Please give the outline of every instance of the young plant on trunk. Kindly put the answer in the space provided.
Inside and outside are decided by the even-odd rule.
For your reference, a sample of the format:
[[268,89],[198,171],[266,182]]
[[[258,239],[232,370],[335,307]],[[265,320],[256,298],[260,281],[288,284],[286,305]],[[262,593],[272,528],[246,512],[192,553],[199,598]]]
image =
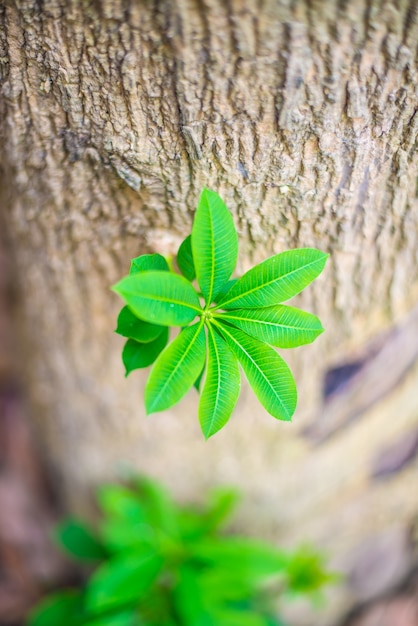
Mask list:
[[[122,353],[127,375],[133,370],[154,364],[145,389],[145,406],[148,414],[167,409],[177,403],[194,384],[198,388],[203,377],[203,383],[199,406],[199,418],[204,436],[209,438],[225,425],[232,413],[240,392],[240,365],[260,402],[271,415],[281,420],[291,421],[297,402],[296,386],[290,369],[274,348],[291,348],[312,342],[323,330],[320,320],[314,315],[282,303],[297,295],[322,272],[328,255],[316,249],[304,248],[286,251],[271,257],[252,268],[237,280],[231,279],[238,257],[238,238],[230,212],[216,192],[203,189],[195,216],[191,235],[181,244],[177,257],[177,263],[182,275],[172,272],[164,258],[157,254],[140,256],[132,261],[130,274],[112,288],[127,302],[119,316],[116,332],[128,338]],[[180,334],[167,346],[169,326],[181,326]],[[199,293],[192,283],[196,280]]]

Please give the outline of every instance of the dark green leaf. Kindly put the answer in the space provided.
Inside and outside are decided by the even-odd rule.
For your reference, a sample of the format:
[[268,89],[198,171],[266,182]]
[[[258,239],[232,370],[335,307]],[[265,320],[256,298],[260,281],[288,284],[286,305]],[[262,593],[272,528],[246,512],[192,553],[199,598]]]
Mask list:
[[95,561],[103,559],[108,555],[102,543],[97,539],[96,534],[91,531],[84,523],[74,519],[68,519],[57,527],[54,534],[56,539],[63,548],[71,555],[80,560]]
[[297,393],[295,383],[291,372],[288,366],[273,348],[254,339],[235,327],[217,324],[216,328],[220,330],[232,350],[240,362],[250,384],[260,402],[271,415],[282,420],[290,421],[296,407],[297,399]]
[[151,271],[155,270],[164,271],[169,271],[169,268],[166,259],[161,255],[157,253],[155,254],[146,254],[135,258],[131,260],[130,274],[145,271]]
[[88,583],[86,590],[86,606],[89,612],[96,613],[112,608],[119,607],[135,601],[139,602],[146,594],[160,573],[162,565],[162,558],[153,553],[145,554],[141,552],[140,554],[133,554],[128,557],[116,557],[110,560],[96,571]]
[[180,270],[184,277],[188,279],[189,281],[193,281],[196,276],[192,252],[191,241],[191,234],[181,243],[177,256],[177,263]]
[[30,614],[27,622],[27,626],[78,626],[82,623],[82,601],[81,592],[74,590],[68,590],[50,595],[47,599],[41,602]]
[[238,239],[232,217],[219,195],[205,188],[201,195],[195,216],[191,235],[193,256],[198,283],[208,306],[230,277],[235,267],[238,253]]
[[318,318],[314,315],[289,306],[277,305],[265,308],[247,309],[237,309],[214,315],[220,320],[224,320],[230,323],[259,340],[281,348],[290,348],[310,343],[323,332],[323,328]]
[[155,323],[166,326],[182,326],[189,323],[202,311],[197,293],[189,281],[183,277],[170,272],[156,271],[148,271],[132,274],[124,278],[112,288],[117,293],[125,300],[131,310],[140,318],[148,322]]
[[206,378],[199,404],[199,418],[203,434],[207,439],[221,429],[229,419],[235,406],[239,395],[241,383],[237,359],[223,339],[213,331],[212,327],[208,324],[208,357]]
[[125,376],[128,376],[131,371],[149,366],[154,362],[165,347],[167,343],[169,333],[168,328],[163,328],[162,332],[155,340],[148,343],[140,343],[132,339],[128,339],[123,349],[122,358],[126,371]]
[[287,251],[269,258],[248,271],[240,278],[218,303],[219,308],[226,309],[249,308],[258,308],[272,306],[289,299],[299,293],[321,273],[325,265],[328,255],[318,250],[309,248],[302,248]]
[[120,312],[118,318],[116,332],[122,336],[144,343],[150,342],[154,340],[161,334],[165,327],[159,325],[151,324],[140,319],[130,310],[128,306],[124,306]]
[[153,367],[145,388],[145,402],[147,414],[167,409],[177,403],[187,392],[191,387],[199,374],[204,364],[205,356],[205,335],[202,321],[184,329],[174,341],[161,353]]
[[[123,612],[119,611],[115,614],[110,614],[92,619],[79,625],[81,626],[142,626],[142,621],[141,623],[138,621],[137,612],[136,610],[128,610]],[[56,626],[61,626],[57,624]]]

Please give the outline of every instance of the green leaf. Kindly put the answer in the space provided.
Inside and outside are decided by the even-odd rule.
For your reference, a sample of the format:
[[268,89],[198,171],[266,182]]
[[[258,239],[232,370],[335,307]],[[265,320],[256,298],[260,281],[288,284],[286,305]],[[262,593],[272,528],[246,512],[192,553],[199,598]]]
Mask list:
[[267,616],[264,616],[259,612],[248,609],[242,610],[212,606],[210,612],[214,626],[269,626],[269,622]]
[[102,543],[97,538],[95,534],[86,525],[79,521],[74,519],[67,519],[56,528],[54,532],[55,538],[62,547],[71,555],[80,560],[95,561],[103,559],[108,555]]
[[128,376],[131,371],[138,369],[147,367],[151,365],[166,346],[168,339],[169,332],[168,328],[164,328],[162,333],[153,341],[148,343],[140,343],[132,339],[130,339],[126,342],[122,352],[122,358],[126,371],[125,376]]
[[170,536],[177,537],[178,533],[176,508],[168,492],[160,485],[155,481],[149,479],[142,476],[134,480],[133,485],[136,491],[138,497],[145,508],[147,513],[147,520],[154,529],[161,529]]
[[47,599],[41,602],[30,614],[27,622],[27,626],[79,626],[82,621],[82,601],[81,592],[74,590],[68,590],[50,595]]
[[192,321],[196,315],[202,311],[197,293],[189,281],[183,277],[170,272],[156,271],[148,271],[132,274],[124,278],[111,288],[124,299],[132,311],[140,318],[148,322],[155,323],[165,326],[182,326]]
[[229,291],[238,280],[239,279],[233,278],[235,279],[231,279],[224,284],[222,288],[218,291],[214,300],[216,302],[220,301]]
[[153,367],[145,388],[145,402],[147,414],[167,409],[177,403],[187,392],[194,383],[204,364],[205,356],[205,335],[202,321],[184,329],[174,341],[161,353]]
[[187,564],[183,564],[178,569],[178,580],[173,592],[173,596],[175,612],[179,617],[179,623],[183,626],[217,626],[207,614],[204,599],[198,584],[198,572]]
[[155,253],[157,254],[148,254],[142,255],[131,260],[130,275],[138,272],[147,271],[159,270],[160,271],[170,271],[166,260],[161,254]]
[[194,388],[199,392],[200,392],[200,386],[204,375],[205,369],[205,365],[204,365],[199,375],[193,384]]
[[112,553],[132,552],[133,550],[137,552],[150,549],[150,547],[157,548],[157,543],[154,530],[147,523],[135,523],[122,519],[111,518],[103,521],[100,527],[102,539],[108,550]]
[[286,574],[288,590],[295,594],[303,594],[307,595],[320,590],[327,584],[336,580],[338,578],[326,569],[324,556],[309,546],[301,546],[288,556],[286,564]]
[[165,327],[159,325],[151,324],[140,319],[130,310],[128,306],[124,306],[121,310],[118,317],[116,332],[122,336],[144,343],[148,343],[156,339],[161,334]]
[[328,255],[318,250],[309,248],[302,248],[284,252],[269,258],[248,271],[237,281],[229,291],[218,303],[218,307],[224,309],[268,307],[289,299],[298,294],[322,272]]
[[89,581],[86,590],[86,606],[89,612],[96,613],[105,610],[125,605],[131,602],[139,602],[145,596],[159,574],[162,566],[162,558],[155,554],[138,553],[125,557],[115,557],[99,568]]
[[138,621],[137,614],[137,610],[128,610],[130,611],[119,612],[116,614],[108,615],[96,618],[83,623],[83,624],[79,626],[140,626],[140,622]]
[[146,519],[145,511],[143,505],[139,500],[138,495],[129,488],[123,485],[108,484],[99,488],[96,497],[101,511],[108,517],[116,518],[131,521],[133,524],[138,523],[143,523]]
[[217,323],[215,328],[219,329],[240,362],[251,386],[263,407],[273,416],[280,420],[290,421],[296,407],[297,399],[296,386],[290,369],[280,356],[269,346],[254,339],[245,333],[231,326],[222,325]]
[[254,589],[255,585],[246,577],[242,575],[240,571],[233,568],[225,570],[218,566],[202,568],[199,578],[199,583],[206,601],[210,605],[215,605],[221,603],[228,603],[233,602],[235,603],[248,601],[254,594]]
[[[108,485],[99,490],[98,497],[100,507],[108,519],[114,520],[122,523],[110,525],[106,524],[102,529],[107,539],[115,539],[115,543],[123,543],[121,535],[123,531],[123,522],[132,527],[131,535],[138,531],[138,537],[141,541],[146,541],[150,538],[149,529],[154,534],[159,529],[171,536],[178,536],[176,509],[170,497],[165,490],[155,482],[143,477],[134,476],[131,480],[131,487]],[[130,543],[131,538],[127,538]]]
[[238,252],[238,239],[231,214],[219,196],[214,192],[204,188],[195,214],[191,237],[193,256],[198,283],[208,306],[213,300],[219,291],[228,280],[235,268]]
[[289,306],[280,305],[254,309],[237,309],[214,315],[220,320],[227,321],[253,337],[271,345],[282,348],[290,348],[310,343],[324,330],[319,319],[314,315]]
[[192,253],[191,240],[191,234],[182,242],[178,251],[177,258],[177,263],[180,270],[184,277],[191,281],[195,280],[196,274]]
[[218,528],[224,524],[227,517],[229,516],[237,501],[238,495],[236,491],[229,488],[216,488],[210,495],[209,505],[206,511],[192,507],[183,507],[178,512],[177,516],[179,523],[181,535],[185,543],[193,542],[197,539],[206,536],[213,536]]
[[264,578],[284,571],[286,564],[286,557],[280,552],[275,550],[273,546],[263,542],[239,537],[225,537],[227,538],[205,539],[190,547],[193,558],[224,571],[238,572],[242,580],[251,581],[251,584],[255,584]]
[[239,499],[238,493],[235,489],[224,487],[220,487],[213,490],[210,494],[210,507],[206,517],[209,531],[213,531],[225,523],[225,521],[231,514]]
[[204,436],[207,439],[221,429],[229,419],[237,401],[240,390],[240,376],[237,359],[222,338],[208,324],[208,353],[207,374],[199,405],[199,419]]

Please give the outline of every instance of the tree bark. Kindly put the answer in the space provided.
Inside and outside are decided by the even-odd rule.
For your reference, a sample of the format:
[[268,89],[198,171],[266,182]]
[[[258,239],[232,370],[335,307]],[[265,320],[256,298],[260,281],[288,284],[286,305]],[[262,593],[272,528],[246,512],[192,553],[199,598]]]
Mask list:
[[[388,529],[394,520],[393,498],[385,498],[382,484],[371,478],[373,460],[380,450],[417,427],[416,356],[411,338],[405,358],[376,369],[373,360],[390,334],[378,334],[401,322],[416,302],[418,289],[417,96],[418,7],[415,2],[375,0],[279,2],[275,0],[143,0],[62,1],[4,0],[0,5],[1,136],[2,140],[1,183],[3,222],[13,248],[20,299],[21,360],[39,438],[69,507],[82,508],[86,487],[113,476],[122,462],[163,479],[181,498],[196,497],[204,487],[220,483],[239,484],[246,496],[240,524],[292,543],[308,538],[330,549],[344,568],[353,547],[370,534]],[[192,393],[173,410],[145,419],[142,394],[145,376],[135,373],[125,381],[120,356],[122,340],[112,333],[120,303],[108,288],[128,271],[130,257],[149,252],[173,254],[190,229],[195,206],[203,185],[219,192],[232,212],[240,235],[240,272],[268,256],[292,247],[313,246],[332,253],[327,270],[297,301],[298,305],[319,315],[327,331],[316,343],[284,355],[291,363],[299,389],[299,407],[292,425],[278,423],[263,412],[246,386],[230,424],[206,444],[197,422],[197,397]],[[390,482],[402,528],[416,511],[407,493],[412,480],[411,466]],[[323,379],[329,368],[349,362],[358,368],[348,381],[349,397],[335,383],[324,406]],[[353,414],[345,405],[359,392],[359,380],[370,381]],[[391,381],[374,395],[375,379]],[[416,323],[413,315],[405,324],[407,338]],[[394,398],[384,397],[390,386]],[[348,593],[341,592],[341,607]]]

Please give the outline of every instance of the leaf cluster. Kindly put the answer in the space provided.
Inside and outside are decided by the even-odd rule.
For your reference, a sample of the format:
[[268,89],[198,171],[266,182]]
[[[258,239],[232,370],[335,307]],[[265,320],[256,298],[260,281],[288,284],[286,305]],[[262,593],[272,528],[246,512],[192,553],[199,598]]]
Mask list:
[[[291,348],[312,342],[324,329],[315,315],[281,303],[297,295],[322,272],[328,255],[311,247],[286,251],[271,257],[249,270],[238,280],[230,278],[238,260],[238,236],[230,213],[221,198],[214,192],[204,188],[195,214],[192,231],[179,248],[177,262],[181,275],[171,271],[167,262],[160,254],[144,255],[132,260],[130,273],[112,288],[127,302],[119,316],[116,332],[128,338],[122,353],[127,375],[133,370],[154,364],[145,388],[145,406],[148,414],[167,409],[177,403],[194,384],[197,388],[203,379],[199,407],[199,419],[204,436],[208,438],[221,429],[231,416],[240,392],[240,365],[262,406],[277,419],[290,421],[298,402],[296,387],[291,371],[275,348]],[[177,337],[167,346],[170,326],[181,326],[181,331]]]
[[126,485],[108,485],[99,490],[98,497],[102,518],[97,531],[77,519],[68,519],[57,528],[55,538],[64,551],[78,561],[93,566],[93,571],[82,588],[57,592],[42,602],[28,618],[28,626],[281,626],[276,617],[278,598],[296,594],[313,599],[333,577],[325,569],[322,557],[310,549],[304,548],[291,553],[283,552],[266,543],[243,537],[227,535],[223,532],[223,527],[236,501],[236,493],[225,489],[214,491],[205,507],[176,506],[161,486],[148,480],[136,478]]

